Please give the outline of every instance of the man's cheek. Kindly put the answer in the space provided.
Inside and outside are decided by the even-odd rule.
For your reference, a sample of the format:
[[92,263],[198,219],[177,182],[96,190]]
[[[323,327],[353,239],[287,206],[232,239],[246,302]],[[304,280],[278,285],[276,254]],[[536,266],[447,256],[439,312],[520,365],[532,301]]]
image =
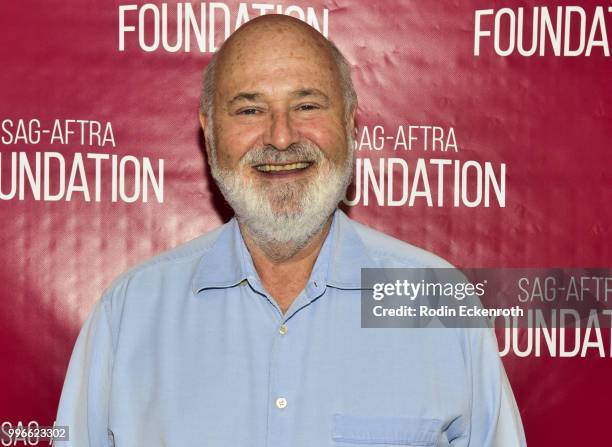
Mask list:
[[239,163],[239,159],[234,156],[233,152],[225,149],[227,146],[223,145],[219,145],[219,149],[217,151],[218,160],[221,167],[225,169],[236,169]]
[[330,175],[332,171],[332,166],[328,159],[322,159],[318,166],[318,174],[319,178],[325,178]]

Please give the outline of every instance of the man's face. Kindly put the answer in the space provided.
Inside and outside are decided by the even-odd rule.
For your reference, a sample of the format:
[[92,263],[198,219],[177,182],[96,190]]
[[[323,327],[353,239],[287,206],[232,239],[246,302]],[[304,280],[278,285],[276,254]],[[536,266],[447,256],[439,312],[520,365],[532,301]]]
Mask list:
[[[313,42],[290,34],[284,37],[276,32],[273,39],[263,38],[235,43],[217,68],[213,120],[203,117],[203,124],[208,135],[212,171],[227,200],[242,220],[254,222],[257,232],[272,224],[271,220],[279,221],[273,239],[282,240],[304,237],[314,230],[304,220],[322,220],[324,214],[331,214],[344,192],[352,171],[352,120],[347,122],[344,103],[337,69],[326,49]],[[280,228],[280,225],[299,225],[301,229]]]

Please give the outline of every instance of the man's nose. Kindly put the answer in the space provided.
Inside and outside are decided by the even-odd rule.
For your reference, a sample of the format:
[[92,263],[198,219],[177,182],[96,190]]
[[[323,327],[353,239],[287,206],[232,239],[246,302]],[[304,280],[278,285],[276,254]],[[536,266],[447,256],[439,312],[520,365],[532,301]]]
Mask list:
[[292,122],[288,111],[279,111],[271,114],[268,131],[266,132],[264,144],[271,145],[280,150],[285,149],[294,143],[298,142],[298,134]]

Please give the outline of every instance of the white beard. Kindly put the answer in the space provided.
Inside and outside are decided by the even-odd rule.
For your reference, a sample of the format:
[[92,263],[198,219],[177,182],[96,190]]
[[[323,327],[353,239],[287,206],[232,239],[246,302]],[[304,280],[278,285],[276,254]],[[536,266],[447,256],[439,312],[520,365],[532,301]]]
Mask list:
[[[282,251],[276,257],[287,258],[305,246],[323,227],[342,199],[352,178],[354,155],[352,145],[346,148],[346,155],[341,165],[334,165],[317,146],[310,142],[296,144],[280,151],[269,147],[252,149],[243,156],[236,170],[219,168],[214,138],[207,141],[209,146],[211,172],[226,200],[233,209],[240,224],[245,227],[257,245],[266,251],[274,247],[275,251]],[[281,183],[272,187],[263,180],[259,181],[239,173],[243,169],[252,169],[256,161],[282,163],[297,160],[315,160],[314,166],[306,169],[317,169],[316,174],[306,179]],[[207,135],[212,137],[211,126]],[[352,141],[349,132],[347,141]]]

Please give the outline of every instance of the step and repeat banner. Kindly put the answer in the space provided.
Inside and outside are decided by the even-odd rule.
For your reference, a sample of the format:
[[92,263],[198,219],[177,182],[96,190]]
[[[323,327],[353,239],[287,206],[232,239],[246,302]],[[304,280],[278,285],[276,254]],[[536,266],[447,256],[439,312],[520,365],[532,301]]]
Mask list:
[[[100,295],[118,274],[146,259],[219,226],[232,216],[207,172],[197,114],[202,71],[219,45],[238,27],[260,14],[277,13],[299,17],[335,42],[350,61],[359,98],[355,177],[343,207],[353,219],[432,252],[461,268],[611,268],[612,130],[612,4],[608,2],[329,0],[258,2],[204,2],[24,0],[0,6],[0,214],[2,258],[0,265],[0,422],[52,426],[69,357],[80,327]],[[577,320],[566,331],[555,320],[514,326],[512,318],[497,328],[499,349],[519,405],[529,446],[604,445],[612,395],[612,350],[609,321]],[[523,300],[579,300],[584,290],[612,303],[612,278],[581,276],[580,293],[564,294],[550,282],[525,279]]]

